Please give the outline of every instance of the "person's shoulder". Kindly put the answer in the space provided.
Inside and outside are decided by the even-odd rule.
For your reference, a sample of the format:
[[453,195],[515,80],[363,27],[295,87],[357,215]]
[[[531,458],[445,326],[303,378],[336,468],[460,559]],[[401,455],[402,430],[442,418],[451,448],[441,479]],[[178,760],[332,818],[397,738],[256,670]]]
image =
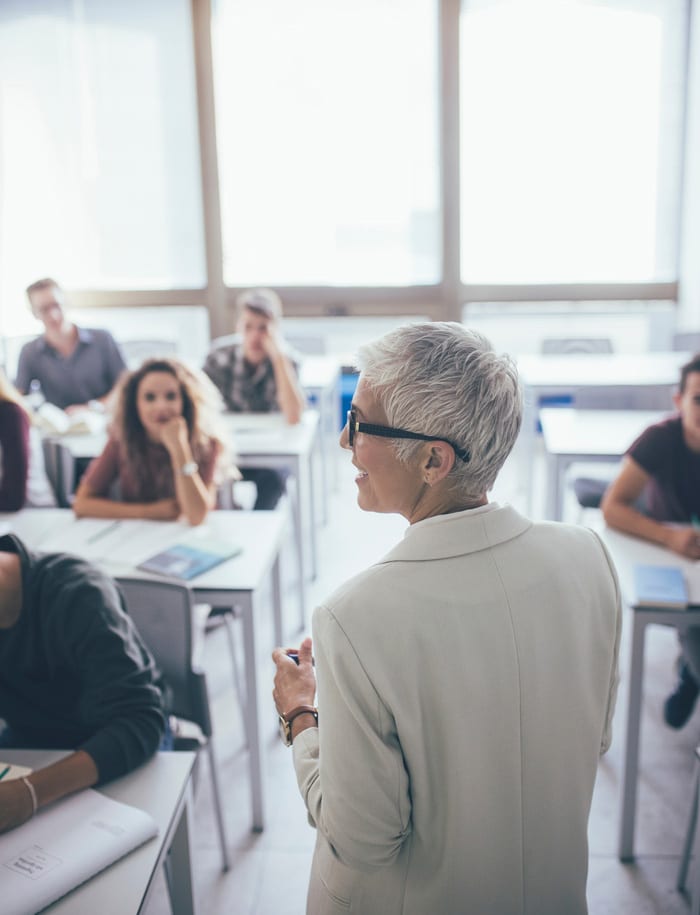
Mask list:
[[86,327],[79,327],[79,331],[81,338],[90,342],[95,342],[99,344],[110,343],[114,343],[115,341],[111,332],[104,328]]
[[220,342],[214,341],[207,356],[207,361],[214,361],[221,364],[235,360],[242,350],[242,338],[238,335],[233,335]]
[[28,424],[29,419],[25,410],[17,402],[10,400],[0,400],[0,418],[8,421],[13,420]]
[[24,359],[41,351],[44,347],[44,339],[43,335],[39,335],[24,343],[20,350],[19,358]]
[[119,609],[120,603],[115,583],[107,574],[86,559],[70,553],[59,552],[33,553],[30,572],[33,582],[39,593],[50,599],[50,603],[53,613],[60,614],[67,612],[73,616],[82,612],[89,615],[94,613],[111,615]]

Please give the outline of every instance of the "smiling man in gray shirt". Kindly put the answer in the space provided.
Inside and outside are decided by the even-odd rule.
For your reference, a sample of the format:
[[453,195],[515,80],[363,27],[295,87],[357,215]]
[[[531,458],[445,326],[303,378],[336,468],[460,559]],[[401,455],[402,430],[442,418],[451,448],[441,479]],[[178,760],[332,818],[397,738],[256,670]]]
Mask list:
[[29,392],[32,381],[37,381],[46,400],[69,412],[80,407],[104,403],[126,365],[119,347],[109,332],[102,329],[78,328],[65,315],[65,295],[55,280],[45,278],[30,285],[27,289],[30,306],[35,317],[44,324],[44,334],[25,345],[20,353],[16,386],[25,394]]

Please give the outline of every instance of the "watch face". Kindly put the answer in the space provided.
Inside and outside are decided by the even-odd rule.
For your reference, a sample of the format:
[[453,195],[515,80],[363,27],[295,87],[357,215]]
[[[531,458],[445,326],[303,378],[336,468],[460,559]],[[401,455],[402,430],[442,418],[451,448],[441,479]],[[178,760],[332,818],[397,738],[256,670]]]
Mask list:
[[291,731],[291,725],[280,715],[278,715],[280,736],[283,742],[287,746],[292,746]]

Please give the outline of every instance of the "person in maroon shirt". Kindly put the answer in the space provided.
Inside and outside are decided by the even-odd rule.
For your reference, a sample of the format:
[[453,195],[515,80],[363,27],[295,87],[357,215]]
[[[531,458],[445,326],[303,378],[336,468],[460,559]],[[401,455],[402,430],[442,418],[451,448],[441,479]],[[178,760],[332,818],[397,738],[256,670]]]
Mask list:
[[29,472],[29,431],[30,421],[19,394],[0,369],[0,511],[11,512],[20,510],[25,502]]
[[108,442],[103,451],[89,466],[79,485],[73,505],[75,513],[79,516],[173,520],[183,516],[192,525],[201,523],[215,503],[217,475],[222,466],[225,453],[223,439],[216,428],[218,395],[208,379],[191,370],[177,359],[148,359],[139,369],[127,374],[120,383],[117,395],[117,407]]
[[[601,505],[606,522],[612,527],[656,543],[691,559],[700,559],[700,533],[698,526],[700,515],[700,353],[682,368],[679,389],[673,398],[679,415],[647,428],[630,447],[623,462],[620,474],[607,490]],[[664,704],[664,718],[670,727],[681,728],[689,720],[700,692],[700,627],[694,627],[680,634],[682,650],[677,687]],[[644,497],[645,509],[643,514],[635,504],[640,497]]]

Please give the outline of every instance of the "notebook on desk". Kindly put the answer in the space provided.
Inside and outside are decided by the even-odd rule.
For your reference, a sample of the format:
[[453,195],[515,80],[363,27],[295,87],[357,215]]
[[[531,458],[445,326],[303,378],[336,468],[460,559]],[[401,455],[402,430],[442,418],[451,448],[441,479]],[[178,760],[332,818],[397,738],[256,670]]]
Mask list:
[[0,865],[3,915],[32,915],[58,899],[158,833],[158,827],[150,815],[141,810],[113,800],[90,788],[44,809],[23,825],[0,836]]
[[143,561],[136,568],[153,573],[187,581],[241,553],[242,547],[231,544],[226,544],[216,540],[199,538],[195,541],[177,543]]
[[686,609],[689,604],[688,590],[682,568],[672,566],[660,566],[637,564],[634,568],[635,606],[674,609]]

